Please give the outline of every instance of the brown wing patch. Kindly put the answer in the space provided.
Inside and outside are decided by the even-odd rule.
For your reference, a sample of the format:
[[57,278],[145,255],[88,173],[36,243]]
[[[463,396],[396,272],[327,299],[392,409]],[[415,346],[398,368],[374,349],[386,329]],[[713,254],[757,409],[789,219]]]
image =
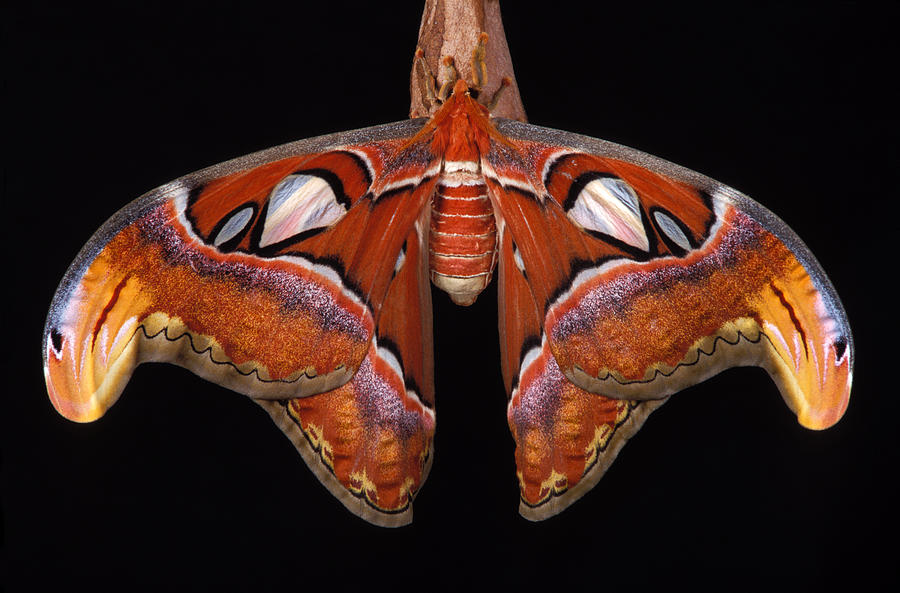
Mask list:
[[651,411],[663,403],[662,401],[640,402],[613,399],[587,392],[570,382],[560,370],[545,344],[537,356],[529,357],[508,409],[508,422],[516,443],[516,460],[521,500],[520,513],[530,520],[541,520],[556,514],[575,502],[596,484],[611,464],[625,443],[640,427]]
[[435,415],[415,397],[407,392],[404,382],[373,344],[367,357],[352,380],[335,390],[310,397],[280,402],[260,402],[294,443],[316,475],[348,509],[370,522],[384,526],[396,526],[409,523],[412,518],[412,501],[425,479],[431,462]]

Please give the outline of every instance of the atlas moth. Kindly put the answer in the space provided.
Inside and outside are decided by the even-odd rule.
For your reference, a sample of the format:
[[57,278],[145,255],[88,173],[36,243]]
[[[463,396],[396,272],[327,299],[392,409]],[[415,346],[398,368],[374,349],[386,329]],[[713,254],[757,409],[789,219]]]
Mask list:
[[138,363],[168,361],[252,398],[271,415],[319,479],[350,511],[377,525],[396,526],[412,521],[412,503],[432,465],[435,421],[430,283],[445,291],[457,304],[471,304],[497,273],[502,375],[508,397],[508,424],[514,438],[521,514],[534,521],[559,513],[595,485],[629,437],[672,394],[732,366],[755,365],[767,370],[803,426],[819,430],[835,423],[847,407],[852,376],[853,342],[845,313],[828,277],[798,237],[773,214],[740,192],[697,173],[621,145],[499,117],[490,110],[500,95],[483,93],[487,35],[476,35],[469,84],[456,73],[452,56],[443,58],[443,84],[436,84],[420,49],[416,56],[428,117],[298,141],[229,161],[177,179],[138,198],[105,223],[79,253],[53,297],[43,336],[44,371],[51,402],[63,416],[84,423],[98,418],[117,400]]

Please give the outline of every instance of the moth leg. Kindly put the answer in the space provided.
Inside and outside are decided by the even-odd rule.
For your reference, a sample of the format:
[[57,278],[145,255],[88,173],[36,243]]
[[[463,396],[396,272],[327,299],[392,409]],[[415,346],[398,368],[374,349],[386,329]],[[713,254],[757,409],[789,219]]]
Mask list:
[[422,92],[431,107],[440,103],[436,91],[436,79],[430,69],[424,56],[424,52],[421,48],[417,48],[415,54],[415,61],[417,65],[422,71],[421,79],[423,87]]
[[486,44],[488,37],[487,33],[481,32],[478,39],[477,45],[473,51],[471,64],[473,81],[472,79],[472,89],[480,92],[488,81],[488,75],[487,66],[485,62],[486,52]]
[[415,62],[422,70],[423,89],[422,90],[423,94],[429,102],[431,106],[443,104],[450,96],[455,83],[459,79],[459,75],[451,56],[446,56],[441,59],[440,65],[444,81],[440,88],[436,90],[436,85],[439,80],[431,71],[424,56],[424,52],[421,48],[417,48],[415,55]]
[[[415,55],[415,62],[422,72],[423,88],[422,93],[432,105],[441,104],[449,98],[455,84],[460,78],[459,72],[456,67],[453,56],[445,56],[440,59],[441,77],[436,77],[432,74],[424,56],[424,50],[417,48]],[[479,36],[476,46],[473,50],[471,59],[472,81],[469,87],[473,92],[473,97],[476,97],[487,83],[488,79],[487,66],[485,60],[488,35],[482,31]],[[499,89],[492,98],[491,103],[495,106]],[[435,93],[435,84],[442,79],[444,81]],[[511,84],[511,80],[504,79],[504,86]]]
[[442,84],[438,93],[438,100],[442,103],[448,99],[452,93],[453,88],[456,82],[459,78],[458,72],[455,66],[453,58],[450,56],[446,56],[441,59],[441,65],[445,82]]
[[[488,82],[488,68],[485,60],[486,56],[486,43],[488,39],[487,33],[483,32],[479,36],[478,42],[473,52],[471,65],[473,78],[472,89],[476,94],[480,94]],[[489,112],[494,112],[505,89],[513,85],[513,79],[509,76],[502,76],[500,85],[487,102],[481,101],[487,108]]]
[[500,97],[503,90],[512,85],[512,80],[509,76],[504,76],[501,80],[501,84],[495,92],[486,106],[489,112],[493,113],[499,102]]

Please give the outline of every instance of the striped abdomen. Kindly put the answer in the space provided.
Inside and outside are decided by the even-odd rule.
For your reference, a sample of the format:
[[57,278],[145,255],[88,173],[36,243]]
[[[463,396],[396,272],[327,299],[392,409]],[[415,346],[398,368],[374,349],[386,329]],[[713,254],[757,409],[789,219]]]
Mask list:
[[493,210],[478,163],[471,161],[447,161],[432,200],[430,243],[430,266],[432,282],[439,288],[447,292],[455,303],[466,306],[472,303],[489,282],[496,259],[497,231]]

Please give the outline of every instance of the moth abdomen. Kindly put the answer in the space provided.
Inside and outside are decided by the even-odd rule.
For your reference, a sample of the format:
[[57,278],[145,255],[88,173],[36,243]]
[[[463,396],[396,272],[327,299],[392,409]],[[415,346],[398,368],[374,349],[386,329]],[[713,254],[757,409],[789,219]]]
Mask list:
[[492,205],[478,163],[474,161],[447,161],[432,199],[429,246],[431,278],[434,284],[449,294],[454,302],[461,305],[471,305],[483,289],[489,284],[496,261],[497,241],[497,227]]

